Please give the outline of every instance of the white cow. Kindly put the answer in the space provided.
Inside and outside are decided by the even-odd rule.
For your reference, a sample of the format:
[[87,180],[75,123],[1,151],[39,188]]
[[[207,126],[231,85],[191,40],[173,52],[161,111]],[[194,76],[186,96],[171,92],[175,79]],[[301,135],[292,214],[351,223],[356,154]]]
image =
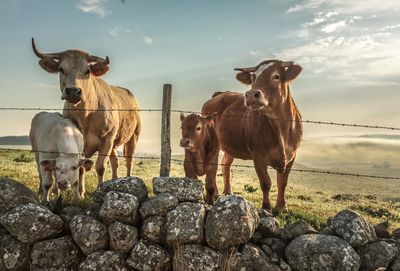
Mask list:
[[49,201],[49,190],[53,184],[53,174],[58,184],[54,186],[56,192],[59,193],[59,189],[64,190],[72,186],[74,191],[74,199],[84,198],[85,189],[84,186],[84,172],[91,169],[93,162],[89,159],[80,159],[80,155],[83,151],[84,146],[83,137],[76,125],[70,119],[64,119],[61,114],[57,113],[40,112],[34,116],[31,123],[30,138],[32,149],[35,153],[35,158],[39,175],[40,181],[39,193],[43,191],[43,202]]

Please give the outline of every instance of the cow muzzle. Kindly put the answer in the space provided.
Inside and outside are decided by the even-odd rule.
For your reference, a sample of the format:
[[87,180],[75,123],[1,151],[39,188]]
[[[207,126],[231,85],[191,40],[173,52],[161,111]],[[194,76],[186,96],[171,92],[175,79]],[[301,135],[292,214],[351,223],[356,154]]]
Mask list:
[[182,138],[180,141],[180,146],[186,149],[192,149],[193,147],[192,143],[191,145],[191,140],[187,138]]
[[79,103],[82,99],[82,89],[75,87],[66,87],[63,92],[62,95],[62,100],[65,100],[69,102],[70,103],[75,104]]
[[265,98],[264,94],[259,90],[255,90],[251,89],[245,93],[245,106],[251,110],[255,111],[256,110],[260,110],[267,107],[269,105],[269,101]]
[[65,190],[69,188],[70,186],[69,182],[66,180],[59,180],[58,183],[58,188],[62,190]]

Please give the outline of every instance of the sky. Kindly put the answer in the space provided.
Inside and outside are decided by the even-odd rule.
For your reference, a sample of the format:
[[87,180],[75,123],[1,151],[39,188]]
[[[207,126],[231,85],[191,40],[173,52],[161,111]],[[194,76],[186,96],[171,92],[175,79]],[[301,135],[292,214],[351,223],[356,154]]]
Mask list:
[[[109,72],[103,77],[108,83],[128,88],[133,92],[144,109],[161,107],[162,85],[170,82],[173,86],[172,108],[176,109],[200,111],[202,105],[216,91],[227,90],[245,92],[248,87],[237,82],[232,68],[257,65],[261,60],[274,59],[294,61],[303,67],[303,71],[291,85],[291,92],[304,119],[380,125],[400,127],[400,1],[394,0],[379,1],[375,0],[352,1],[342,0],[301,0],[297,1],[281,0],[204,0],[200,1],[154,0],[42,0],[38,1],[22,0],[0,0],[0,107],[25,107],[62,108],[61,94],[58,85],[58,76],[46,72],[39,67],[37,58],[32,52],[30,40],[34,36],[38,48],[43,52],[56,52],[68,49],[80,49],[101,57],[109,56],[111,63]],[[160,112],[143,112],[143,132],[139,142],[138,152],[158,152],[160,143]],[[0,111],[0,135],[27,135],[34,112]],[[304,128],[305,138],[322,135],[387,132],[362,129],[348,129],[306,124]],[[172,144],[174,150],[179,150],[179,114],[172,114]]]

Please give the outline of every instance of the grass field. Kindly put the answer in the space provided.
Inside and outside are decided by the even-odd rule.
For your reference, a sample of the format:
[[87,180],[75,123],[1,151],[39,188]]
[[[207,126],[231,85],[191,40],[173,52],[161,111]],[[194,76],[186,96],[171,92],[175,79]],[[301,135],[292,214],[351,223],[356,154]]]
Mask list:
[[[362,178],[298,172],[292,172],[290,176],[287,191],[287,199],[289,214],[282,214],[278,217],[282,224],[292,222],[300,218],[305,219],[317,228],[321,227],[326,223],[326,219],[344,208],[350,208],[358,211],[374,224],[387,220],[395,227],[400,227],[400,181],[368,178]],[[317,169],[364,174],[390,176],[400,176],[400,146],[368,143],[328,144],[305,142],[301,148],[294,168],[301,169]],[[38,191],[38,177],[33,156],[29,151],[11,150],[0,150],[0,176],[5,176],[19,181],[35,191]],[[262,198],[258,182],[254,169],[232,167],[232,185],[234,194],[241,194],[260,208]],[[142,178],[145,182],[151,195],[152,191],[151,181],[159,172],[159,160],[137,159],[133,171],[133,175]],[[92,171],[87,174],[86,181],[87,198],[80,204],[85,205],[89,204],[97,184],[96,173]],[[172,163],[171,176],[184,176],[183,167],[178,163]],[[223,181],[219,169],[217,179],[219,191],[223,191]],[[276,199],[276,184],[273,182],[271,197],[273,204]],[[124,176],[125,170],[124,161],[120,161],[120,176]],[[238,161],[233,164],[252,165],[249,161]],[[67,191],[65,196],[67,204],[71,198],[71,193]],[[272,179],[276,180],[274,171],[270,170]],[[109,168],[106,177],[110,177]],[[177,155],[178,159],[183,157]]]

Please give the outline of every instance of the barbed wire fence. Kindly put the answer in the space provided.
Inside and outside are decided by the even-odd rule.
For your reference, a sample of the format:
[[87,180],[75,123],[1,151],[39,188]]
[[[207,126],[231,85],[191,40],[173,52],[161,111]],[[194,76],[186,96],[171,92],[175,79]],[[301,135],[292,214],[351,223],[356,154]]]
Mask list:
[[[0,107],[0,111],[55,111],[62,112],[63,110],[76,111],[97,111],[101,112],[108,111],[120,111],[131,112],[135,111],[146,112],[162,112],[161,156],[148,156],[150,155],[129,157],[122,155],[116,155],[120,158],[132,158],[146,160],[157,160],[161,162],[160,169],[160,176],[169,176],[171,161],[182,164],[186,162],[191,163],[198,163],[210,165],[224,166],[227,164],[219,163],[210,163],[184,160],[175,158],[171,158],[170,135],[170,117],[171,113],[178,113],[195,114],[207,116],[204,112],[185,110],[171,109],[172,85],[166,84],[163,89],[163,102],[162,109],[155,108],[133,109],[120,108],[104,109],[78,108],[74,108],[64,109],[60,108],[24,107]],[[385,126],[377,125],[353,123],[346,123],[326,121],[308,120],[298,120],[279,118],[275,118],[275,120],[293,122],[299,122],[308,124],[336,126],[360,128],[377,129],[383,130],[400,131],[400,127]],[[330,175],[345,176],[361,178],[366,178],[390,180],[400,180],[399,176],[387,176],[363,174],[348,172],[342,172],[320,169],[304,169],[292,168],[291,171],[302,173],[306,173]],[[68,153],[39,150],[31,150],[31,152],[38,153],[50,153],[58,155],[62,154],[67,155],[79,155],[84,156],[84,153]],[[258,116],[221,114],[220,117],[239,118],[260,118]],[[252,165],[232,164],[231,167],[240,168],[255,168]],[[0,150],[7,151],[22,149],[0,148]],[[93,156],[111,156],[97,153]]]

